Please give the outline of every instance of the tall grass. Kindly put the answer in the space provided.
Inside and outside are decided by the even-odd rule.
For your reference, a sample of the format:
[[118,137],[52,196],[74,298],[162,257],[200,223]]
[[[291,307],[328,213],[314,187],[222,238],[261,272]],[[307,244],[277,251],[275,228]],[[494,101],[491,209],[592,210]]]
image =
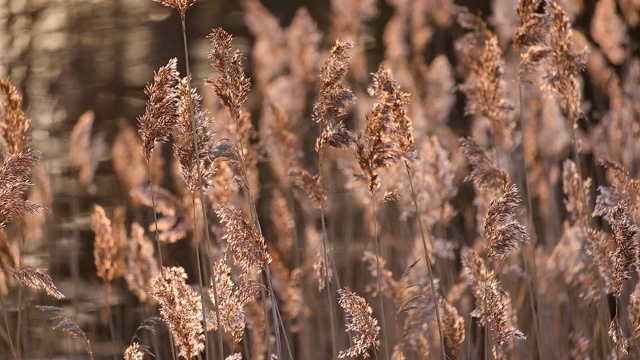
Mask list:
[[[498,0],[491,2],[493,16],[485,18],[449,1],[389,1],[390,9],[369,1],[332,1],[329,25],[324,34],[308,9],[298,9],[287,27],[258,0],[243,0],[242,9],[253,43],[246,53],[232,35],[217,27],[209,34],[211,75],[201,80],[191,73],[187,10],[197,12],[200,5],[194,0],[158,0],[179,13],[185,59],[172,58],[152,75],[145,91],[147,105],[135,124],[120,121],[108,156],[104,156],[105,140],[91,127],[100,114],[87,113],[78,120],[71,139],[70,162],[78,176],[74,193],[100,194],[98,169],[111,168],[125,195],[116,201],[103,193],[87,208],[73,199],[75,242],[70,245],[74,258],[66,272],[51,272],[31,267],[29,239],[45,232],[47,182],[35,168],[46,162],[30,140],[30,124],[21,95],[8,78],[0,81],[0,134],[3,140],[0,179],[0,349],[7,358],[22,359],[86,354],[95,358],[300,359],[353,358],[415,359],[636,358],[640,356],[640,266],[638,181],[640,73],[635,32],[640,22],[632,3],[599,0],[593,11],[564,7],[562,1],[521,0],[516,8]],[[375,22],[380,11],[391,11],[387,24]],[[80,273],[80,263],[92,263],[96,273]],[[376,24],[383,30],[380,39],[374,37]]]

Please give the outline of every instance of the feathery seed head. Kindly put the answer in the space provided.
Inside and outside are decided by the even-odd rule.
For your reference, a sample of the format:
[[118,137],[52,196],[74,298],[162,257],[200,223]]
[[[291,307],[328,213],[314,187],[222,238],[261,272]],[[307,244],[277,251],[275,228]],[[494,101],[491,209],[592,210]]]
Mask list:
[[179,80],[179,75],[177,69],[177,58],[171,58],[167,65],[162,67],[155,73],[153,83],[149,84],[145,87],[145,93],[149,97],[144,115],[138,118],[138,122],[143,143],[143,151],[148,162],[151,157],[151,152],[156,144],[167,141],[177,120],[178,102],[178,92],[176,87]]
[[202,308],[201,297],[190,286],[186,284],[187,275],[182,267],[165,267],[161,273],[154,279],[152,284],[153,290],[152,296],[160,304],[160,312],[164,321],[168,326],[173,336],[175,343],[179,347],[181,356],[188,359],[198,355],[204,350],[204,330],[200,319],[202,318]]
[[369,357],[369,351],[377,350],[380,344],[379,337],[380,328],[377,320],[372,315],[373,311],[365,299],[357,295],[348,288],[338,289],[339,299],[339,305],[344,309],[347,314],[347,318],[346,331],[359,333],[356,337],[352,338],[353,346],[346,350],[340,351],[338,358],[357,356],[361,355],[365,358]]
[[247,276],[249,269],[256,267],[262,269],[272,261],[272,257],[268,254],[265,241],[263,237],[259,235],[257,229],[244,218],[241,212],[223,204],[215,211],[224,227],[224,234],[222,238],[226,243],[226,248],[225,257],[229,256],[234,262],[238,266],[243,270],[243,277]]

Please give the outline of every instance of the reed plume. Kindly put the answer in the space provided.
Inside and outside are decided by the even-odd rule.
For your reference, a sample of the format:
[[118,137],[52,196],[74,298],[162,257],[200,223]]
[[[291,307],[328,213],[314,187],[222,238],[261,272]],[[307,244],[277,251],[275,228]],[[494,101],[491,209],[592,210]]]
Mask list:
[[482,235],[488,242],[487,258],[493,259],[499,256],[508,254],[511,250],[518,249],[521,243],[528,242],[529,237],[526,228],[516,220],[517,210],[520,200],[517,187],[513,185],[503,188],[502,195],[491,200],[483,226]]
[[461,8],[458,14],[458,22],[462,27],[471,31],[456,42],[456,48],[459,53],[462,64],[468,69],[469,73],[464,84],[459,87],[465,94],[467,98],[465,109],[466,114],[485,117],[490,121],[493,134],[506,149],[513,145],[512,132],[515,126],[512,116],[513,107],[505,98],[502,77],[505,66],[502,51],[499,46],[497,36],[488,28],[486,23],[479,17],[472,14],[465,8]]
[[61,330],[82,343],[90,359],[94,359],[90,341],[86,334],[73,318],[61,308],[54,306],[36,306],[39,310],[54,314],[50,319],[58,323],[52,328],[55,330]]
[[362,355],[364,359],[370,356],[369,352],[378,349],[380,342],[378,336],[380,329],[378,322],[372,315],[372,310],[364,298],[357,295],[348,288],[338,289],[339,299],[339,304],[345,311],[347,315],[347,319],[346,330],[356,332],[359,336],[352,338],[352,346],[346,350],[340,351],[338,358],[342,358]]
[[147,160],[150,160],[152,150],[157,144],[168,140],[174,125],[177,121],[177,115],[179,96],[177,89],[177,85],[179,80],[179,75],[177,69],[177,59],[172,57],[166,65],[162,67],[155,73],[153,83],[149,84],[145,87],[145,94],[150,98],[148,99],[144,115],[138,118],[139,131],[143,142],[143,151]]
[[31,185],[30,180],[30,175],[36,163],[40,161],[41,156],[40,152],[31,149],[27,149],[8,156],[4,158],[4,162],[0,166],[0,228],[4,228],[13,218],[20,217],[26,213],[33,213],[42,209],[40,205],[35,204],[23,199],[23,195]]
[[188,188],[193,193],[208,190],[212,185],[211,177],[213,176],[213,134],[208,128],[211,121],[208,117],[206,111],[202,110],[200,105],[202,98],[189,84],[191,80],[187,76],[178,82],[178,91],[179,99],[177,112],[178,116],[174,129],[174,155],[179,160],[182,172],[182,177]]
[[266,244],[264,239],[253,225],[244,218],[241,212],[230,207],[223,205],[216,210],[216,213],[224,227],[224,234],[222,238],[226,243],[225,257],[229,257],[238,266],[243,270],[242,277],[248,276],[249,270],[256,267],[263,270],[272,260],[266,249]]
[[97,276],[108,282],[110,282],[124,274],[125,264],[124,248],[126,244],[125,236],[118,231],[118,234],[114,234],[114,228],[111,220],[107,217],[103,208],[95,204],[92,216],[92,228],[95,234],[94,249],[94,259],[97,270]]
[[514,326],[513,313],[510,296],[504,291],[495,278],[494,272],[487,269],[483,261],[474,250],[469,250],[462,258],[464,268],[471,280],[476,307],[470,315],[477,318],[480,325],[487,327],[491,329],[491,336],[500,347],[510,338],[521,339],[525,339],[524,334]]
[[100,133],[92,136],[92,130],[95,119],[95,113],[90,110],[84,113],[80,116],[71,133],[70,144],[70,160],[71,164],[78,172],[78,178],[81,184],[85,186],[90,186],[93,182],[96,171],[102,155],[106,148],[106,142],[104,134]]
[[241,119],[241,110],[242,104],[246,101],[248,93],[250,89],[250,80],[245,76],[242,64],[242,54],[237,50],[232,52],[232,36],[220,28],[216,28],[212,32],[208,37],[211,42],[212,48],[209,54],[209,58],[212,62],[213,67],[219,72],[217,79],[207,79],[206,82],[212,85],[216,94],[222,103],[228,110],[233,120],[237,122]]
[[142,349],[139,343],[138,342],[134,342],[134,343],[127,347],[123,355],[125,360],[143,360],[145,354]]
[[583,117],[581,106],[581,89],[578,76],[585,66],[587,57],[587,49],[574,50],[573,31],[570,22],[570,18],[560,4],[555,1],[544,1],[544,14],[538,14],[537,10],[541,1],[531,1],[521,0],[518,10],[521,25],[516,34],[515,42],[526,50],[521,55],[520,70],[521,78],[539,68],[544,75],[542,85],[543,90],[555,93],[572,126],[575,128],[579,119]]
[[160,306],[160,312],[164,321],[169,328],[176,344],[180,350],[180,355],[186,359],[190,359],[198,355],[205,349],[204,340],[204,330],[201,322],[202,316],[202,309],[201,296],[196,293],[190,286],[185,283],[187,276],[182,267],[165,267],[161,273],[153,281],[152,286],[153,290],[152,295],[154,299]]
[[27,146],[29,141],[28,132],[31,121],[26,115],[22,109],[22,97],[16,88],[7,77],[0,80],[0,93],[3,97],[2,101],[3,109],[0,113],[0,133],[4,141],[4,155],[9,156],[17,153]]
[[460,353],[461,347],[465,339],[465,325],[464,318],[459,313],[457,309],[445,299],[441,299],[440,304],[443,316],[442,317],[444,336],[446,344],[451,351],[452,355],[456,356]]
[[150,302],[151,300],[152,281],[157,275],[159,271],[159,266],[154,254],[154,249],[153,244],[145,235],[144,229],[137,223],[134,222],[131,227],[131,236],[128,241],[128,248],[126,261],[125,278],[129,288],[137,297],[141,303]]
[[[258,292],[264,287],[258,283],[251,280],[243,280],[236,283],[231,278],[231,271],[224,261],[223,260],[215,262],[215,278],[211,280],[216,283],[218,306],[220,310],[220,322],[218,323],[215,316],[210,316],[211,320],[206,323],[212,328],[207,330],[218,330],[222,329],[231,334],[234,342],[237,343],[241,341],[244,333],[246,321],[244,310],[244,306],[253,300]],[[211,299],[213,299],[213,284],[209,290]]]
[[186,10],[195,4],[199,0],[152,0],[159,3],[165,6],[178,10],[180,14],[182,21],[184,21],[186,14]]
[[461,145],[461,152],[467,157],[469,162],[472,166],[472,170],[465,180],[472,180],[476,188],[480,190],[494,190],[506,187],[509,181],[507,173],[495,167],[493,163],[486,154],[484,150],[471,138],[461,138],[459,141]]
[[374,195],[380,188],[380,182],[378,176],[378,170],[387,167],[400,160],[403,156],[410,157],[413,152],[413,138],[411,122],[404,113],[403,107],[408,103],[408,94],[400,91],[397,83],[390,78],[390,73],[382,67],[373,75],[373,81],[368,93],[376,97],[376,101],[366,119],[367,126],[364,133],[358,137],[355,147],[355,153],[356,159],[363,173],[363,178],[367,183],[369,192]]
[[11,274],[23,285],[35,289],[43,289],[49,295],[58,299],[66,298],[58,289],[50,276],[39,270],[28,268],[13,267],[5,270]]
[[316,142],[316,152],[327,147],[344,148],[349,148],[355,143],[355,139],[351,132],[349,132],[343,123],[343,119],[347,112],[349,105],[355,102],[355,96],[351,90],[346,86],[343,83],[348,71],[348,59],[347,50],[353,48],[353,43],[337,41],[330,51],[329,56],[322,65],[320,77],[321,83],[317,99],[313,106],[312,119],[321,126],[321,133]]

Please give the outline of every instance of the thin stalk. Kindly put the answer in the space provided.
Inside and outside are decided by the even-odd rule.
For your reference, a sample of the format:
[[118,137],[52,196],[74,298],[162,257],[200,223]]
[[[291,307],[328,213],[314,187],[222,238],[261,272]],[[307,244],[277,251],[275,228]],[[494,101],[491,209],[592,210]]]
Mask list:
[[[580,191],[581,200],[585,207],[583,223],[585,227],[592,227],[592,219],[589,215],[587,208],[590,205],[586,202],[587,197],[584,189],[582,175],[582,169],[575,132],[575,126],[576,120],[570,118],[571,124],[571,139],[573,147],[573,151],[574,161],[577,169]],[[606,309],[606,305],[602,302],[605,300],[600,300],[597,309],[597,316],[603,331],[602,333],[607,334],[608,325],[611,321],[610,315]],[[610,338],[604,334],[602,338],[604,354],[608,354],[611,347],[611,341],[606,339]],[[604,320],[604,327],[601,322]]]
[[[193,139],[195,151],[195,155],[200,190],[199,192],[203,216],[205,237],[208,245],[210,243],[210,239],[207,213],[203,191],[202,192],[203,185],[200,161],[199,160],[200,151],[197,139],[197,129],[190,96],[191,92],[190,83],[190,66],[186,33],[186,28],[185,13],[181,11],[181,24],[187,76],[187,80],[188,105],[191,118]],[[222,336],[220,326],[221,320],[218,297],[218,292],[215,280],[215,267],[212,266],[212,278],[213,276],[212,286],[214,295],[216,319],[218,326],[217,332],[218,338],[218,347],[219,345],[218,355],[220,359],[224,359],[224,352]],[[205,354],[209,359],[209,346],[206,334],[206,316],[204,316],[204,294],[201,292],[201,299],[203,310],[203,320],[205,331]],[[198,272],[201,280],[201,268],[198,260]],[[198,241],[196,244],[196,250],[198,259],[199,259]],[[194,226],[194,233],[196,231]]]
[[[274,325],[274,333],[276,341],[276,347],[278,359],[282,359],[282,352],[281,337],[278,317],[279,311],[277,300],[273,289],[271,272],[268,264],[264,266],[268,292],[271,302],[271,312]],[[248,196],[250,204],[250,209],[251,221],[256,227],[261,238],[263,234],[260,223],[257,216],[257,212],[254,199],[251,190],[247,186],[246,192]],[[242,159],[242,163],[245,168],[245,173],[246,175],[246,167],[242,148],[242,144],[240,141],[240,146]],[[245,183],[248,184],[248,179],[245,174],[244,178]],[[285,331],[284,336],[288,343],[288,339]]]
[[427,245],[427,242],[425,233],[420,214],[419,208],[416,197],[417,197],[414,187],[411,172],[408,164],[405,160],[405,167],[409,181],[411,194],[414,205],[421,235],[423,248],[427,265],[428,273],[434,301],[434,305],[437,322],[440,341],[440,345],[442,350],[442,358],[445,359],[447,358],[442,327],[442,323],[439,311],[439,305],[435,285],[431,262]]
[[485,280],[484,293],[484,297],[483,301],[484,305],[484,318],[485,322],[484,327],[484,340],[485,344],[484,349],[484,359],[489,359],[490,334],[490,330],[489,319],[487,313],[487,295],[488,283],[496,278],[508,254],[502,255],[502,257],[497,267],[496,268],[492,277]]
[[151,197],[153,214],[154,216],[154,227],[155,225],[154,235],[158,248],[158,254],[159,262],[161,273],[161,277],[165,278],[164,277],[163,270],[163,261],[161,245],[158,234],[158,223],[157,214],[155,210],[155,198],[153,188],[151,169],[149,161],[147,158],[147,165],[149,172],[149,182]]
[[277,300],[276,300],[271,279],[270,267],[267,265],[265,268],[265,272],[268,284],[268,289],[272,304],[271,307],[272,316],[274,323],[274,331],[275,335],[276,347],[278,359],[282,359],[282,347],[279,328],[278,315],[279,311],[277,305]]
[[[149,181],[150,189],[152,204],[152,211],[154,218],[154,227],[155,225],[154,235],[158,248],[158,254],[160,269],[160,275],[164,280],[164,270],[162,258],[161,242],[160,242],[158,234],[158,223],[156,210],[155,203],[155,198],[153,188],[152,176],[151,172],[150,159],[147,159],[147,166],[149,173]],[[169,329],[168,333],[170,341],[170,346],[173,360],[177,359],[175,351],[173,337]]]
[[281,313],[280,312],[279,308],[275,307],[277,308],[275,308],[278,313],[279,324],[282,328],[284,334],[285,334],[284,338],[287,349],[289,356],[290,359],[293,359],[292,351],[290,343],[288,338],[286,335],[285,326],[283,322]]
[[527,175],[526,153],[525,148],[526,141],[524,141],[525,132],[525,128],[523,116],[523,100],[522,83],[519,83],[518,90],[519,90],[520,116],[521,129],[523,140],[521,147],[522,153],[523,168],[524,188],[526,203],[525,205],[528,211],[528,219],[530,226],[530,232],[532,247],[531,253],[533,264],[533,273],[531,273],[524,252],[524,247],[521,253],[523,262],[527,276],[528,288],[528,293],[531,306],[532,315],[534,319],[533,323],[534,327],[538,356],[538,358],[544,358],[539,326],[536,306],[537,302],[534,293],[534,289],[537,289],[536,282],[537,277],[535,244],[537,243],[537,233],[535,227],[533,216],[532,200],[531,199],[529,179]]
[[4,320],[7,331],[6,333],[9,341],[9,343],[11,350],[12,355],[14,359],[18,359],[15,351],[13,341],[11,335],[11,331],[9,325],[5,307],[4,300],[2,296],[0,296],[0,307],[1,305]]
[[[105,292],[105,308],[107,313],[109,330],[111,338],[112,344],[115,344],[115,329],[113,321],[113,319],[109,302],[109,300],[111,292],[111,283],[107,282],[103,288]],[[116,360],[116,355],[112,351],[112,356],[114,360]]]
[[199,235],[197,229],[195,196],[192,192],[192,210],[194,215],[193,218],[193,224],[195,243],[196,256],[196,260],[198,271],[198,280],[201,292],[200,294],[203,316],[203,323],[205,339],[205,353],[207,360],[209,357],[207,343],[207,324],[205,312],[204,296],[205,288],[203,284],[203,279],[202,268],[201,264],[199,246],[200,246]]
[[[338,352],[337,354],[336,323],[334,309],[333,305],[331,285],[328,268],[329,264],[328,257],[328,240],[324,207],[325,203],[323,196],[320,208],[322,231],[322,248],[325,266],[324,267],[324,271],[327,300],[329,306],[331,341],[333,359],[337,359]],[[320,148],[319,155],[318,173],[320,186],[324,190],[322,171],[322,166],[324,151]]]
[[[268,306],[265,295],[265,291],[260,291],[261,299],[261,300],[263,304],[263,311],[265,318],[265,328],[266,326],[265,340],[267,347],[268,354],[272,354],[271,353],[270,328],[268,316],[269,313]],[[263,283],[267,283],[267,280],[263,279],[261,275],[261,280]],[[264,288],[267,288],[266,284]],[[266,273],[264,276],[265,276],[266,279]]]
[[[27,354],[22,353],[21,346],[22,316],[23,289],[21,285],[18,289],[18,303],[17,307],[18,313],[17,317],[16,344],[16,349],[20,355],[26,357]],[[18,266],[23,266],[23,248],[25,240],[24,226],[24,222],[21,218],[19,225],[20,241],[18,242],[19,248],[19,261]]]
[[[249,185],[249,181],[247,177],[247,168],[244,153],[244,148],[242,139],[238,130],[240,129],[240,119],[236,117],[236,132],[238,137],[237,140],[241,159],[243,180],[246,186],[245,191],[248,197],[250,212],[250,219],[258,231],[260,237],[263,237],[263,234],[257,212],[256,203]],[[270,268],[267,263],[264,267],[266,277],[268,285],[268,292],[272,303],[272,307],[271,311],[274,325],[274,332],[276,340],[277,355],[278,359],[282,359],[282,350],[280,330],[278,318],[279,309],[275,309],[279,306],[273,290]],[[287,337],[286,332],[284,332],[285,339]]]
[[[71,300],[73,308],[73,317],[75,318],[79,313],[79,292],[78,287],[80,283],[80,266],[79,262],[80,240],[80,225],[77,223],[80,216],[80,211],[79,196],[76,190],[80,188],[78,178],[74,178],[74,183],[71,196],[71,210],[74,227],[72,231],[72,243],[70,253],[70,270],[73,281],[73,295]],[[78,355],[75,346],[72,351],[74,356]]]
[[[21,346],[22,316],[22,309],[23,293],[23,289],[21,285],[18,289],[18,306],[17,304],[18,310],[17,318],[16,343],[16,348],[19,354],[20,352],[22,357],[27,355],[21,352]],[[20,248],[20,258],[22,258],[22,248]],[[20,266],[22,266],[22,260],[20,260]]]
[[373,218],[374,236],[376,256],[376,261],[377,275],[379,290],[379,298],[381,310],[381,322],[383,335],[385,354],[385,359],[388,360],[390,359],[388,346],[389,346],[388,338],[387,333],[388,329],[386,325],[386,319],[385,315],[384,302],[382,290],[382,283],[381,274],[382,274],[379,257],[380,258],[379,242],[377,226],[377,222],[376,201],[374,192],[370,191],[372,206]]

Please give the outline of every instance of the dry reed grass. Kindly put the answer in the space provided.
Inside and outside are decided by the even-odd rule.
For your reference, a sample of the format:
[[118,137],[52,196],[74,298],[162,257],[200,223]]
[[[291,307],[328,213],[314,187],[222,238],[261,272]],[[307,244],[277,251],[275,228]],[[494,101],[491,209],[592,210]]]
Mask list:
[[[232,35],[217,27],[208,37],[213,75],[201,84],[190,72],[186,34],[186,10],[198,8],[194,0],[155,0],[179,12],[185,43],[185,65],[173,58],[157,70],[144,90],[148,100],[135,129],[120,121],[109,157],[124,193],[117,208],[105,198],[91,210],[93,263],[105,289],[103,317],[108,317],[111,350],[99,355],[139,360],[146,358],[315,359],[352,357],[398,359],[640,358],[640,274],[638,148],[640,108],[640,62],[637,58],[638,5],[631,1],[598,0],[591,13],[562,1],[522,0],[511,10],[505,1],[493,0],[494,16],[488,20],[450,1],[388,0],[392,13],[380,39],[371,39],[371,22],[380,10],[373,1],[331,1],[330,29],[321,29],[307,9],[298,9],[287,28],[258,0],[242,1],[246,24],[254,36],[250,68]],[[24,327],[37,327],[29,310],[36,301],[63,301],[71,289],[65,281],[28,266],[27,238],[44,236],[43,223],[24,216],[43,210],[52,197],[44,185],[28,201],[26,194],[43,175],[31,176],[43,158],[30,141],[30,121],[17,88],[6,78],[0,81],[0,134],[3,138],[0,171],[0,293],[4,325],[0,331],[3,349],[14,358],[28,358],[36,335]],[[95,193],[98,167],[105,161],[105,138],[92,128],[99,116],[90,111],[80,117],[71,135],[70,162],[80,185]],[[76,282],[71,303],[39,306],[90,355],[105,322],[90,321]],[[369,41],[384,43],[383,60],[370,56]],[[124,329],[121,313],[135,314],[136,328]],[[32,290],[42,290],[55,299],[43,300]],[[119,342],[133,333],[129,347]]]

